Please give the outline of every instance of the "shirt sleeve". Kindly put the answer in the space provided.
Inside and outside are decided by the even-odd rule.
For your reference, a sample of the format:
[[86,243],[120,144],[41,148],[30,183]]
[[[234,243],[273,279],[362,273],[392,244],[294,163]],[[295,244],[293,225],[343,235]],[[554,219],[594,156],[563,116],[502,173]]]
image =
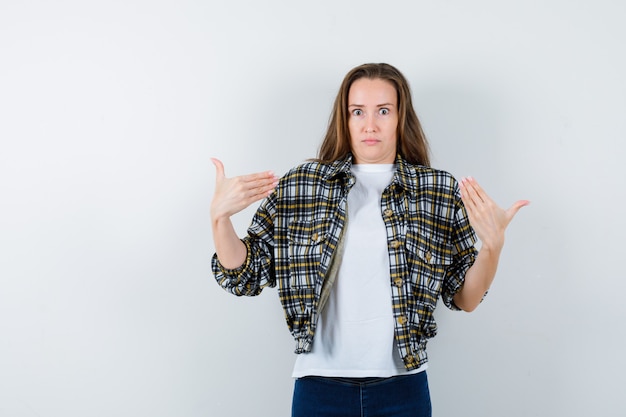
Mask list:
[[238,296],[255,296],[260,294],[265,287],[274,287],[276,283],[273,258],[274,250],[274,231],[273,216],[275,204],[275,192],[264,200],[254,216],[246,236],[241,239],[247,250],[246,259],[240,267],[233,269],[224,268],[217,257],[216,252],[212,258],[212,271],[217,282],[224,290]]
[[461,199],[458,183],[454,181],[455,197],[455,204],[456,208],[452,228],[453,261],[447,270],[443,285],[441,297],[445,305],[452,310],[462,310],[454,304],[453,297],[460,290],[464,283],[465,279],[465,274],[475,261],[478,252],[475,246],[477,239],[476,235],[470,224],[465,208]]

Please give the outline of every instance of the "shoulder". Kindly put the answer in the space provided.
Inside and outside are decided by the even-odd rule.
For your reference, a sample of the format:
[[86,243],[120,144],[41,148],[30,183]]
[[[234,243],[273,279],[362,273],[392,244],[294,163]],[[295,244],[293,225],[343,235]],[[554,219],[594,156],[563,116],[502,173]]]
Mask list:
[[319,172],[324,170],[328,166],[327,164],[323,164],[319,162],[314,160],[309,160],[311,161],[306,161],[295,166],[290,169],[285,175],[286,176],[293,175],[297,175],[302,173]]
[[458,188],[458,183],[454,176],[448,171],[426,166],[407,163],[403,161],[398,167],[398,174],[400,179],[408,188],[412,188],[417,192],[427,189],[432,190],[436,190],[439,192],[450,192],[455,193]]
[[325,180],[334,175],[337,163],[324,163],[314,160],[310,160],[296,166],[287,171],[281,179],[281,182],[289,182],[301,180],[307,180],[311,181],[316,180]]
[[316,161],[307,161],[291,168],[281,177],[273,195],[274,195],[278,205],[286,205],[287,209],[293,211],[293,205],[298,202],[313,209],[315,208],[315,201],[325,201],[329,199],[331,195],[338,195],[339,186],[339,182],[334,180],[333,173],[333,164],[327,164]]
[[453,186],[458,182],[455,178],[450,172],[440,169],[429,167],[420,166],[416,166],[415,172],[418,177],[422,179],[429,180],[434,180],[444,185],[448,185]]

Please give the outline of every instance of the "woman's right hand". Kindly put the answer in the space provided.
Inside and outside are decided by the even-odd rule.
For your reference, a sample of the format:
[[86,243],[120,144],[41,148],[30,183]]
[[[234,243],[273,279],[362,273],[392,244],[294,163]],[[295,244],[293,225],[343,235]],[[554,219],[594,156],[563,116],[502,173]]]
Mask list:
[[223,163],[219,160],[215,158],[210,158],[216,168],[216,185],[214,195],[211,204],[211,216],[214,221],[227,218],[243,210],[253,203],[262,199],[269,195],[274,189],[278,183],[278,179],[272,171],[268,171],[229,178],[225,176]]

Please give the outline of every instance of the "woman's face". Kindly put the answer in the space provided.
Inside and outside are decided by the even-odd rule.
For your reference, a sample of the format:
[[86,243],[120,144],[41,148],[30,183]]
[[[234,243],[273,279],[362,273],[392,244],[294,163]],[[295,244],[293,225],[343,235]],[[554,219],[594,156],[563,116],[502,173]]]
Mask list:
[[397,139],[398,116],[397,95],[395,87],[388,80],[361,78],[352,83],[348,95],[348,123],[351,149],[354,157],[354,164],[391,164],[395,162]]

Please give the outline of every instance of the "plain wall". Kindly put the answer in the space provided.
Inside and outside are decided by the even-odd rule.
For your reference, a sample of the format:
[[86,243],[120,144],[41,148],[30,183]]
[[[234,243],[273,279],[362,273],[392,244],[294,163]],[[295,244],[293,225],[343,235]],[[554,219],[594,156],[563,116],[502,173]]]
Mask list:
[[[274,288],[255,298],[236,298],[221,290],[212,277],[209,260],[213,252],[209,211],[215,176],[209,157],[221,158],[230,177],[272,168],[279,174],[315,154],[327,124],[330,109],[343,75],[363,62],[388,62],[398,67],[411,82],[417,111],[432,145],[433,164],[458,176],[474,175],[494,199],[505,208],[518,199],[531,199],[510,226],[496,281],[478,311],[468,314],[438,309],[439,334],[429,345],[429,376],[435,417],[623,416],[626,381],[624,277],[624,141],[626,137],[626,58],[624,53],[626,4],[620,0],[464,1],[199,1],[29,1],[0,1],[0,417],[110,417],[289,416],[292,387],[293,346]],[[244,233],[256,204],[233,218],[237,231]]]

